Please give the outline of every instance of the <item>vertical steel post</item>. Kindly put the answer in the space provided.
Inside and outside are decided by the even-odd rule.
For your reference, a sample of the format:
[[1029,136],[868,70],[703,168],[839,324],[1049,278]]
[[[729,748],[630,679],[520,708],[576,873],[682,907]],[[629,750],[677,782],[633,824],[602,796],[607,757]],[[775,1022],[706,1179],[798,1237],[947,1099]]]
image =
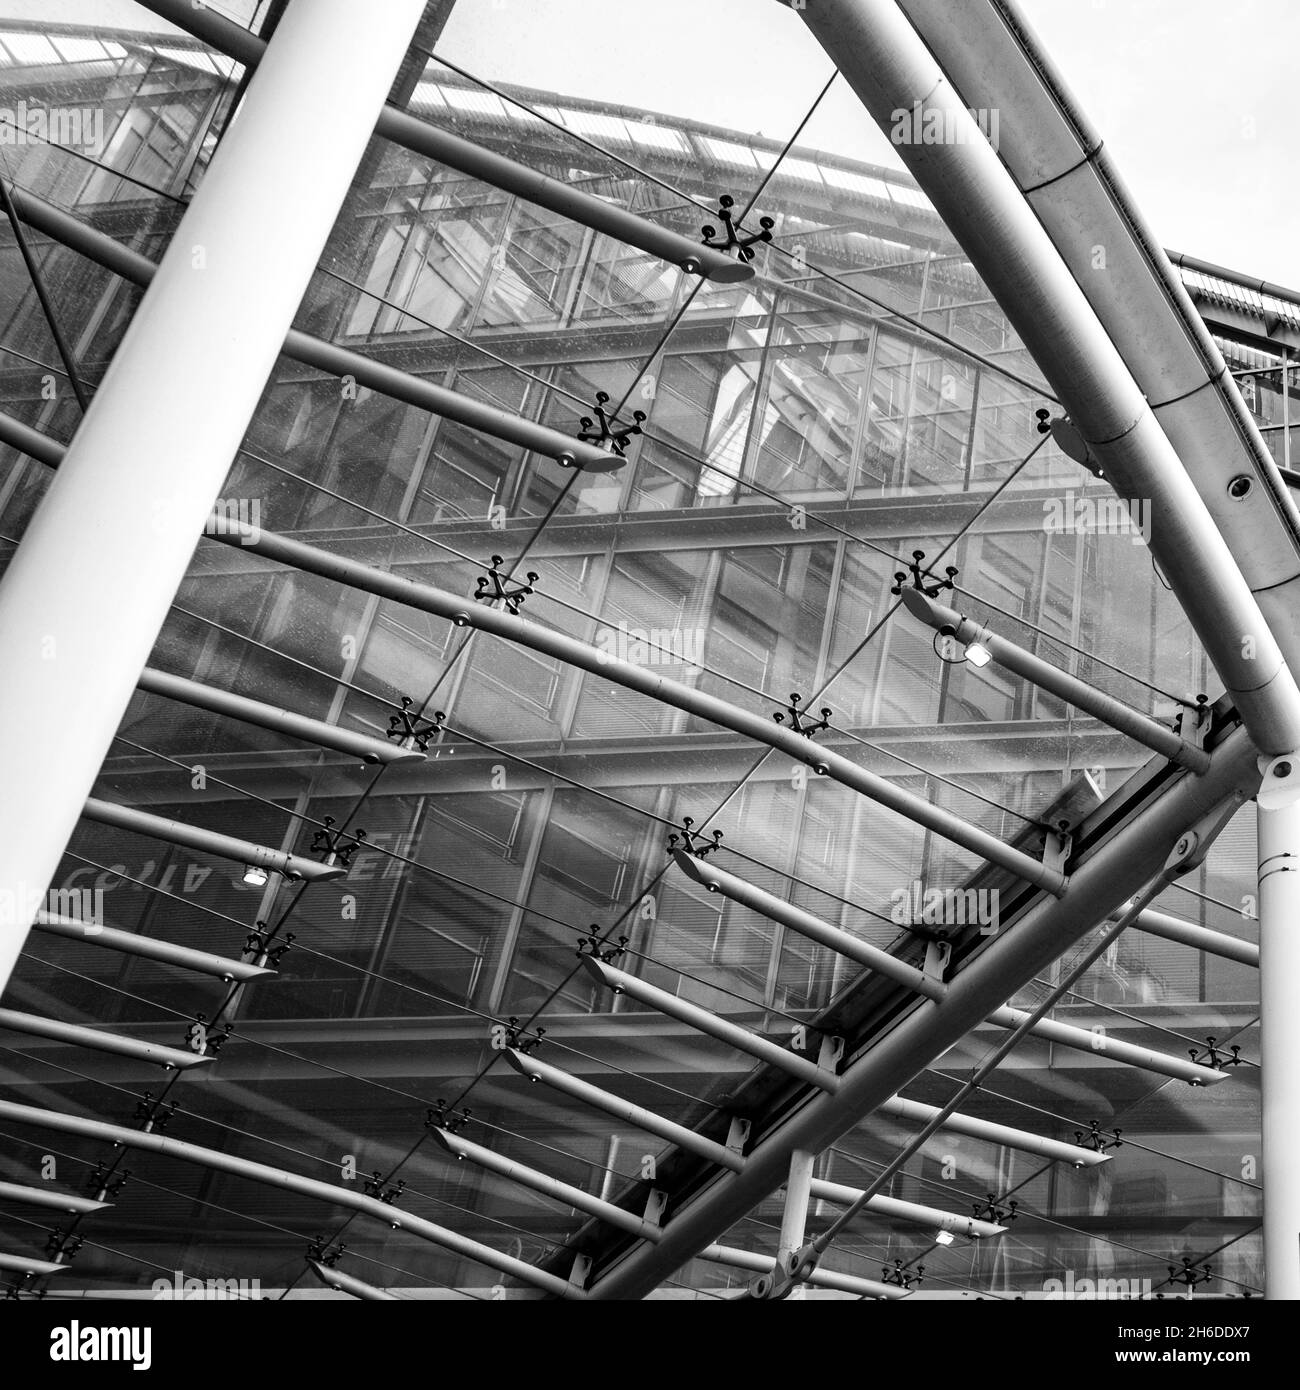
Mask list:
[[1262,1168],[1263,1173],[1265,1296],[1270,1301],[1300,1299],[1300,1092],[1300,1011],[1295,1004],[1300,981],[1300,756],[1285,756],[1264,762],[1264,775],[1257,802],[1260,940]]
[[778,1247],[778,1266],[789,1255],[799,1250],[804,1242],[807,1214],[810,1200],[815,1156],[811,1150],[797,1149],[792,1152]]
[[[0,586],[0,647],[7,675],[0,685],[0,759],[6,786],[0,805],[0,989],[11,972],[235,455],[424,8],[422,0],[388,0],[361,13],[349,0],[294,0],[256,72],[234,123],[215,155]],[[52,718],[58,731],[42,737]]]

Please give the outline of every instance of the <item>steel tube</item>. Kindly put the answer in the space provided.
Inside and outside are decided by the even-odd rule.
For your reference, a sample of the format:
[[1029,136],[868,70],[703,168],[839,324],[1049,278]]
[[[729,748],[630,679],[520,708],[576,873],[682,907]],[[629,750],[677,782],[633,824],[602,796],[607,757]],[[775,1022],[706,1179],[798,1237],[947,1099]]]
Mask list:
[[[722,283],[744,282],[753,276],[752,266],[660,226],[420,120],[392,106],[385,106],[375,126],[376,134],[414,152],[419,153],[680,267],[685,271]],[[214,11],[186,0],[142,0],[146,8],[245,66],[254,67],[260,60],[266,46],[261,40]]]
[[[865,1209],[874,1213],[930,1228],[962,1235],[970,1239],[993,1238],[1005,1234],[1007,1227],[995,1223],[942,1210],[876,1193],[866,1202]],[[815,1178],[811,1183],[811,1196],[840,1205],[851,1205],[862,1196],[864,1189]],[[798,1249],[797,1245],[788,1248]]]
[[582,965],[597,981],[607,988],[643,1003],[663,1014],[681,1021],[822,1090],[833,1092],[839,1085],[833,1072],[726,1019],[589,956],[582,956]]
[[114,1204],[44,1188],[32,1187],[0,1180],[0,1201],[7,1201],[50,1208],[80,1216],[91,1214],[109,1207]]
[[60,1273],[69,1269],[67,1265],[0,1252],[0,1270],[31,1276],[42,1276]]
[[515,1161],[442,1128],[431,1128],[430,1132],[435,1141],[448,1153],[459,1160],[467,1160],[510,1181],[594,1216],[607,1223],[651,1241],[658,1240],[662,1228],[636,1214],[544,1173]]
[[239,863],[276,870],[291,880],[318,881],[337,878],[347,873],[345,867],[324,863],[276,850],[247,841],[91,797],[84,805],[83,814],[87,819],[198,850]]
[[37,914],[33,930],[160,962],[178,968],[216,977],[228,983],[246,983],[278,973],[273,969],[174,944],[170,942],[42,911]]
[[[1094,1167],[1111,1161],[1110,1155],[1065,1142],[1054,1140],[1011,1127],[955,1112],[945,1117],[940,1127],[991,1143],[1035,1154],[1052,1160],[1065,1162],[1077,1167]],[[924,1124],[934,1119],[939,1113],[939,1107],[895,1095],[884,1100],[878,1107],[879,1112],[896,1118]]]
[[213,1056],[173,1048],[131,1038],[94,1028],[64,1023],[56,1020],[8,1009],[0,1009],[0,1028],[6,1028],[28,1035],[42,1037],[68,1045],[82,1047],[160,1066],[166,1069],[184,1070],[212,1062]]
[[378,1288],[322,1262],[309,1258],[306,1262],[312,1271],[322,1283],[337,1290],[344,1292],[364,1301],[400,1301],[392,1293]]
[[137,684],[140,690],[292,737],[358,758],[368,764],[381,765],[424,761],[426,754],[393,742],[374,738],[182,677],[145,667]]
[[[6,794],[0,803],[0,989],[7,983],[40,899],[49,886],[219,493],[340,209],[391,82],[423,10],[422,0],[389,0],[359,25],[349,0],[291,4],[171,241],[52,483],[42,497],[0,584],[0,645],[11,667],[0,689],[0,764],[5,768]],[[52,739],[37,736],[54,711],[74,711]]]
[[92,1119],[0,1100],[0,1119],[84,1136],[132,1148],[146,1150],[346,1208],[377,1219],[390,1228],[403,1230],[483,1265],[519,1279],[562,1298],[581,1299],[584,1292],[567,1281],[373,1197],[281,1169],[172,1138],[156,1132],[145,1132]]
[[1082,681],[1074,677],[935,600],[914,587],[904,587],[901,595],[904,606],[916,617],[934,629],[950,628],[957,641],[967,646],[977,642],[987,650],[994,663],[1094,717],[1151,750],[1198,774],[1209,766],[1209,756],[1203,749],[1193,746],[1177,734]]

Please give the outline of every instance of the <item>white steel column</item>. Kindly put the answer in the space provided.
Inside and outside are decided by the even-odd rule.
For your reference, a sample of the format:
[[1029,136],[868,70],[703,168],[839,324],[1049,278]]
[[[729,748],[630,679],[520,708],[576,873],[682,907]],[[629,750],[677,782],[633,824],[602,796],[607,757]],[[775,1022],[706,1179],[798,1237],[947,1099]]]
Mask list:
[[424,0],[390,0],[364,9],[347,0],[293,0],[140,305],[97,394],[0,585],[0,646],[7,674],[0,684],[0,760],[5,782],[0,807],[0,989],[6,983],[230,467],[422,12]]
[[1300,757],[1282,757],[1266,762],[1258,800],[1258,855],[1259,869],[1262,1157],[1264,1217],[1265,1298],[1269,1300],[1300,1300],[1300,1170],[1296,1169],[1300,1143],[1300,1011],[1295,1000],[1300,983]]

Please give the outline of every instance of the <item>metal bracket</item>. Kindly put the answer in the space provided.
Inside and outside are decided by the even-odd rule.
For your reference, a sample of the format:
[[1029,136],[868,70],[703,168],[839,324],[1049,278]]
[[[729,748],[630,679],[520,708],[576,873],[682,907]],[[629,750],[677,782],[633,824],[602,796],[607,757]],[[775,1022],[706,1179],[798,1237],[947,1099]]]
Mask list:
[[828,729],[832,710],[828,707],[822,707],[819,712],[822,718],[815,721],[809,719],[808,710],[800,708],[802,697],[795,692],[789,696],[790,703],[784,711],[778,711],[773,714],[774,721],[781,725],[788,719],[790,728],[796,733],[809,737],[822,730]]
[[151,1091],[146,1091],[142,1099],[137,1102],[132,1118],[139,1126],[143,1133],[150,1133],[164,1130],[176,1113],[177,1102],[164,1103],[160,1100],[156,1100]]
[[1010,1199],[1006,1204],[999,1204],[995,1194],[990,1192],[983,1203],[977,1202],[972,1205],[974,1215],[978,1219],[1004,1225],[1016,1219],[1019,1202],[1015,1199]]
[[585,1289],[592,1265],[592,1261],[588,1256],[577,1253],[574,1257],[568,1280],[570,1284],[580,1289]]
[[232,1025],[227,1023],[220,1032],[214,1031],[216,1022],[210,1023],[203,1011],[195,1014],[195,1021],[188,1026],[184,1042],[188,1050],[202,1056],[217,1056],[233,1031]]
[[751,1125],[749,1120],[734,1115],[731,1119],[727,1138],[725,1142],[725,1147],[737,1153],[743,1154],[745,1145],[748,1141]]
[[[580,420],[582,431],[576,436],[580,441],[607,447],[620,457],[625,456],[625,448],[631,438],[642,433],[641,424],[647,417],[645,411],[633,410],[634,425],[616,428],[616,417],[607,416],[604,407],[610,399],[609,393],[597,390],[594,408],[597,420],[585,415]],[[530,576],[530,580],[537,576]]]
[[837,1071],[838,1065],[844,1054],[844,1039],[840,1036],[822,1034],[817,1061],[818,1067],[832,1073]]
[[[523,585],[511,584],[509,576],[503,576],[501,569],[505,562],[501,555],[491,555],[492,564],[487,574],[479,577],[473,597],[477,600],[492,603],[503,599],[506,612],[518,616],[520,607],[528,596],[535,592],[533,586],[540,577],[536,572],[527,572],[527,583]],[[493,590],[488,591],[489,582]]]
[[348,1247],[341,1243],[331,1246],[328,1237],[321,1235],[316,1235],[309,1244],[307,1251],[308,1258],[318,1263],[332,1268],[336,1266]]
[[936,938],[928,938],[925,943],[925,954],[923,969],[925,975],[942,982],[951,956],[951,942]]
[[914,1273],[904,1270],[902,1259],[895,1259],[892,1267],[886,1266],[882,1267],[881,1282],[895,1285],[904,1289],[909,1289],[923,1281],[925,1270],[924,1265],[917,1265]]
[[1063,819],[1058,821],[1055,829],[1045,831],[1042,861],[1044,866],[1064,874],[1066,863],[1072,850],[1073,840],[1069,821]]
[[1205,1051],[1194,1048],[1188,1050],[1188,1055],[1194,1063],[1210,1067],[1215,1070],[1221,1070],[1225,1067],[1240,1065],[1241,1061],[1239,1054],[1241,1049],[1239,1045],[1231,1045],[1231,1057],[1225,1051],[1221,1052],[1216,1045],[1218,1040],[1213,1036],[1206,1036],[1207,1047]]
[[115,1196],[131,1177],[130,1170],[123,1168],[119,1172],[109,1167],[101,1160],[97,1160],[95,1168],[87,1177],[87,1187],[96,1201],[105,1201]]
[[1172,1265],[1167,1266],[1170,1278],[1165,1282],[1182,1284],[1190,1291],[1198,1285],[1211,1281],[1214,1277],[1210,1265],[1204,1265],[1197,1269],[1193,1261],[1186,1257],[1182,1257],[1182,1268]]
[[288,951],[296,938],[294,932],[286,933],[280,944],[272,945],[273,935],[269,932],[266,921],[258,920],[254,929],[249,932],[244,945],[242,955],[245,962],[251,962],[263,967],[277,968],[282,957]]
[[759,217],[760,232],[753,234],[738,234],[733,218],[734,198],[725,194],[719,197],[718,217],[725,225],[726,241],[717,240],[717,229],[711,225],[702,226],[703,244],[727,254],[734,252],[737,260],[747,264],[754,259],[754,252],[751,248],[755,243],[771,241],[774,219],[769,216]]
[[1114,1137],[1108,1140],[1104,1138],[1098,1120],[1090,1120],[1090,1128],[1088,1132],[1079,1130],[1074,1131],[1076,1144],[1099,1153],[1104,1153],[1111,1149],[1121,1147],[1124,1143],[1119,1137],[1122,1133],[1122,1129],[1116,1127],[1112,1132]]
[[414,705],[413,698],[403,695],[401,699],[401,711],[390,716],[386,736],[405,745],[412,745],[420,751],[426,752],[432,737],[440,733],[445,714],[441,711],[436,711],[433,720],[426,719],[417,713],[413,716],[410,712]]
[[320,856],[326,864],[340,864],[348,868],[352,857],[367,838],[367,833],[363,828],[351,833],[342,830],[334,831],[335,819],[327,814],[323,819],[322,828],[315,832],[310,843],[310,852]]
[[[941,591],[954,589],[954,581],[959,572],[956,566],[948,566],[945,570],[946,578],[941,580],[922,567],[926,552],[915,549],[908,571],[899,571],[894,574],[895,583],[889,591],[898,597],[910,575],[913,587],[931,598],[936,598]],[[931,579],[933,583],[926,585],[924,579]]]
[[374,1170],[369,1178],[365,1178],[363,1191],[365,1196],[374,1197],[387,1204],[394,1204],[401,1195],[406,1184],[404,1180],[398,1180],[394,1186],[388,1186],[381,1170]]
[[505,1046],[526,1056],[541,1045],[547,1030],[540,1026],[533,1030],[533,1036],[528,1036],[526,1028],[520,1028],[518,1016],[509,1016],[505,1026]]
[[441,1129],[450,1134],[458,1133],[469,1121],[473,1112],[470,1107],[463,1107],[459,1112],[449,1108],[446,1101],[440,1098],[435,1102],[435,1106],[426,1112],[425,1126],[430,1129]]
[[666,1192],[660,1189],[651,1188],[647,1194],[644,1212],[644,1219],[652,1225],[661,1226],[667,1205],[668,1196]]
[[1181,708],[1174,718],[1173,729],[1189,746],[1204,749],[1212,725],[1212,712],[1209,706],[1207,695],[1203,693],[1196,696],[1196,709]]
[[[592,923],[590,927],[591,935],[578,937],[577,952],[579,957],[588,955],[604,963],[612,963],[625,953],[630,938],[625,935],[619,937],[615,946],[602,941],[598,934],[599,930],[598,924]],[[615,993],[622,992],[615,989]]]
[[723,832],[716,830],[712,832],[712,844],[704,844],[704,834],[691,829],[695,820],[689,816],[683,816],[681,833],[674,832],[669,835],[666,852],[672,854],[679,850],[692,856],[701,859],[720,848],[720,842],[723,837]]

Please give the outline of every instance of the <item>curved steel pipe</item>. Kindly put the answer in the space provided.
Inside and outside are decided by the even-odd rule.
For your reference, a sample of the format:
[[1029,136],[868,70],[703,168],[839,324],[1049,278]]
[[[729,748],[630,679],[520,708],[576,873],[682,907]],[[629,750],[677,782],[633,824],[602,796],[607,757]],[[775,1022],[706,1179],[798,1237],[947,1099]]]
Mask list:
[[358,758],[367,764],[382,765],[423,761],[426,755],[418,750],[351,731],[323,721],[303,716],[267,703],[242,696],[146,666],[137,684],[145,692],[212,712]]

